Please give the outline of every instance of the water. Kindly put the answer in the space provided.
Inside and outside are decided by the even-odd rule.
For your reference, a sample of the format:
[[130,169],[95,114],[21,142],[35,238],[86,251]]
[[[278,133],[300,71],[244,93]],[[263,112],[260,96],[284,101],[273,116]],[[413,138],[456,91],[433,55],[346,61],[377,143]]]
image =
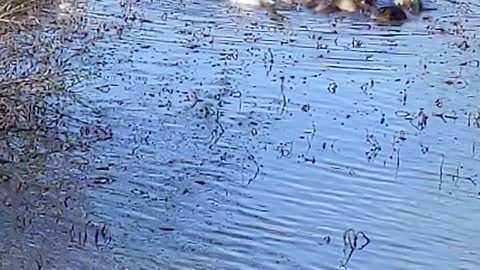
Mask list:
[[[480,210],[479,168],[480,162],[479,117],[478,32],[480,5],[473,3],[438,2],[438,10],[426,13],[399,26],[378,25],[359,16],[313,15],[303,10],[284,12],[286,21],[271,20],[263,11],[231,12],[222,1],[145,1],[121,6],[115,1],[103,0],[87,6],[87,27],[108,29],[81,63],[94,74],[72,88],[82,106],[73,104],[64,114],[82,123],[95,123],[94,127],[83,127],[72,119],[67,126],[88,148],[49,156],[44,162],[45,172],[27,177],[41,180],[24,192],[14,192],[5,184],[1,184],[2,197],[15,202],[30,202],[27,208],[1,206],[2,244],[0,248],[0,269],[339,269],[475,269],[480,263],[480,231],[477,226]],[[117,23],[125,26],[121,32],[108,27]],[[18,218],[19,213],[28,212],[29,219]]]

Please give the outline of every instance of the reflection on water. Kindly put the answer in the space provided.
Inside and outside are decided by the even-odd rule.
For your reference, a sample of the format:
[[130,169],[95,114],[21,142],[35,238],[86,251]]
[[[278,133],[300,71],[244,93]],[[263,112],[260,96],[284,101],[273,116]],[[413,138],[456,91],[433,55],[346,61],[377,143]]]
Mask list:
[[[478,94],[479,76],[477,30],[480,7],[474,3],[439,2],[437,10],[426,13],[399,26],[381,26],[353,14],[313,15],[303,10],[281,11],[287,19],[278,23],[263,12],[232,13],[221,1],[103,1],[84,6],[86,17],[77,20],[83,29],[56,49],[56,59],[63,60],[61,77],[70,92],[41,95],[32,107],[44,107],[35,123],[43,127],[21,133],[11,128],[20,124],[2,126],[0,175],[2,243],[0,247],[1,269],[278,269],[337,269],[341,267],[379,269],[474,269],[479,263],[479,231],[476,224],[480,196],[478,172],[480,156]],[[55,40],[57,33],[72,33],[64,27],[44,34]]]
[[[103,258],[103,254],[88,255],[94,250],[101,250],[110,237],[107,226],[91,217],[88,212],[87,183],[85,173],[92,158],[87,152],[91,144],[111,138],[112,129],[100,122],[94,108],[85,103],[70,89],[91,75],[95,67],[86,67],[83,62],[95,57],[95,53],[85,54],[86,50],[92,52],[92,41],[99,40],[95,33],[90,34],[86,24],[81,22],[81,17],[69,16],[69,23],[59,20],[56,13],[56,7],[47,1],[25,2],[10,1],[7,5],[2,6],[0,27],[2,34],[0,38],[2,58],[0,62],[0,204],[1,222],[0,269],[92,269],[91,258]],[[85,257],[89,260],[75,261],[79,257]],[[78,246],[83,248],[72,252]]]

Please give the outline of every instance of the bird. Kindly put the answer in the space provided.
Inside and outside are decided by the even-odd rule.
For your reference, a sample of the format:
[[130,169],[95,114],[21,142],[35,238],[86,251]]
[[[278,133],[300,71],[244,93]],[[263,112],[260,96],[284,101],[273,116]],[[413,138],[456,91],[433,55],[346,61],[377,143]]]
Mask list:
[[385,22],[392,21],[401,21],[407,19],[407,15],[403,8],[408,8],[413,5],[412,2],[417,0],[385,0],[390,2],[386,4],[377,2],[377,0],[310,0],[306,5],[306,7],[314,12],[325,12],[323,13],[342,12],[354,13],[357,12],[369,16],[373,20]]
[[293,7],[297,5],[301,5],[309,1],[310,0],[228,0],[231,7],[240,8],[271,8],[273,7],[277,9],[288,9]]
[[419,15],[423,11],[431,10],[435,10],[435,8],[425,6],[422,0],[395,0],[391,2],[393,0],[388,0],[388,3],[378,3],[382,0],[365,0],[365,5],[364,14],[368,14],[371,19],[378,21],[384,22],[403,21],[409,18],[407,14],[415,15]]
[[406,13],[401,6],[394,5],[392,6],[391,6],[376,8],[370,11],[369,15],[370,19],[381,22],[397,22],[406,20],[408,17]]
[[406,10],[412,14],[417,15],[424,11],[434,10],[437,8],[431,7],[427,7],[423,1],[421,0],[395,0],[395,2],[394,2],[397,6],[401,6],[404,10]]
[[228,5],[235,8],[260,8],[274,5],[274,1],[272,0],[228,0]]
[[363,10],[365,6],[365,0],[310,0],[304,5],[309,9],[314,12],[323,13],[342,12],[346,12],[351,13],[358,12]]

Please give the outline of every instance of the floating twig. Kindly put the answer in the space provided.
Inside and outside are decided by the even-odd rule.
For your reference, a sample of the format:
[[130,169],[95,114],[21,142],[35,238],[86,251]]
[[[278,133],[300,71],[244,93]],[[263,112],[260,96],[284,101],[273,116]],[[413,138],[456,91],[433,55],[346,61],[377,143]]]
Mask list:
[[[344,255],[344,257],[341,262],[340,267],[346,269],[349,262],[355,250],[362,250],[370,243],[370,239],[362,232],[361,231],[357,232],[356,233],[354,229],[350,228],[350,229],[346,230],[343,235],[344,247],[343,251]],[[359,242],[360,238],[364,240],[363,244],[359,245]]]
[[247,185],[251,185],[249,184],[258,177],[260,171],[260,167],[254,156],[250,154],[248,157],[243,159],[242,162],[242,170],[241,174],[242,178],[242,183],[244,182],[244,178],[245,164],[246,159],[253,162],[255,166],[255,172],[253,176],[248,179]]
[[439,172],[439,190],[441,191],[443,180],[443,169],[445,157],[444,154],[441,154],[442,159],[441,162]]

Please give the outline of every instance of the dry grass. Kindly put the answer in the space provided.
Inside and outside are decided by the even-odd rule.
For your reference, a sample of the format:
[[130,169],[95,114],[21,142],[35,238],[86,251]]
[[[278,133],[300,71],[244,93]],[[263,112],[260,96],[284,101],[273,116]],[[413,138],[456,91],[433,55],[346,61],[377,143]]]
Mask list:
[[[81,127],[94,128],[89,123],[66,114],[70,106],[75,106],[76,111],[85,109],[91,112],[91,108],[78,108],[86,106],[70,89],[87,78],[95,77],[101,67],[85,65],[85,61],[89,61],[94,57],[100,57],[95,54],[95,42],[102,38],[104,24],[98,24],[98,29],[92,29],[92,25],[86,26],[83,13],[73,14],[63,12],[58,6],[61,0],[6,0],[0,2],[0,170],[3,164],[25,160],[32,161],[32,157],[38,157],[39,151],[45,154],[54,152],[70,147],[50,147],[59,143],[65,145],[80,144],[77,132]],[[77,2],[73,0],[68,3],[77,9],[83,1]]]
[[55,128],[52,119],[57,119],[61,113],[61,108],[54,108],[49,104],[48,99],[60,95],[66,95],[69,82],[68,78],[74,76],[76,72],[72,67],[71,62],[75,60],[75,53],[65,49],[71,37],[49,25],[47,20],[48,10],[54,10],[55,0],[8,0],[0,4],[0,77],[0,163],[28,160],[36,150],[41,145],[48,144],[48,140],[57,140],[50,136]]
[[102,129],[103,139],[108,139],[110,133],[99,126],[65,113],[75,106],[74,111],[82,111],[82,115],[95,112],[73,93],[71,88],[87,79],[97,76],[99,67],[84,64],[93,57],[97,57],[94,42],[101,38],[103,28],[97,31],[87,27],[81,13],[74,19],[70,20],[70,14],[62,13],[56,5],[60,2],[56,0],[6,0],[6,2],[0,1],[0,139],[0,179],[3,171],[13,171],[12,166],[25,169],[16,169],[25,172],[34,167],[39,167],[49,155],[65,155],[67,150],[82,148],[96,140],[95,138],[86,142],[81,136],[80,129]]
[[29,26],[33,24],[40,24],[40,22],[35,15],[38,15],[45,6],[50,6],[56,2],[53,0],[8,0],[0,5],[0,25],[3,29],[14,26],[17,27],[22,27]]

